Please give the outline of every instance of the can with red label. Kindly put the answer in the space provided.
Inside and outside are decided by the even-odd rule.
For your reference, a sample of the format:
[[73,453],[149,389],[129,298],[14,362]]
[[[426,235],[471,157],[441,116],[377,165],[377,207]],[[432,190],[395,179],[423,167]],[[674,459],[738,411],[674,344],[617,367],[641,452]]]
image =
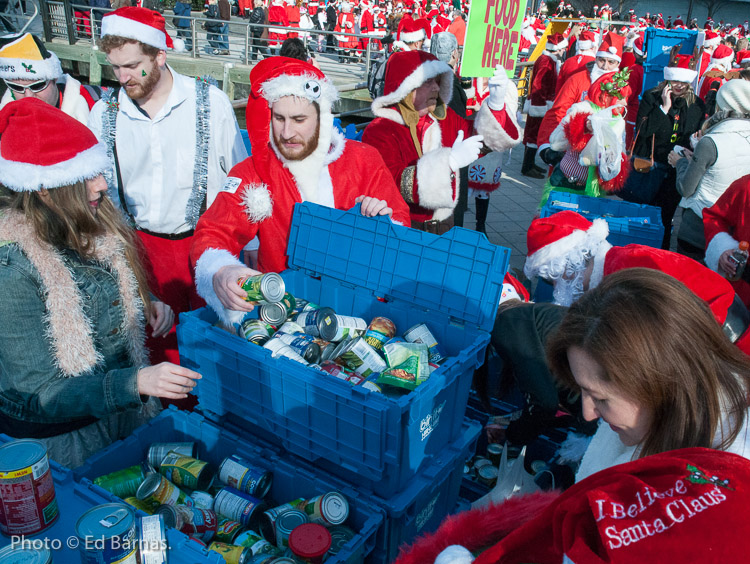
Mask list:
[[158,508],[157,513],[163,516],[164,522],[167,527],[175,528],[191,537],[199,539],[207,543],[213,539],[216,533],[218,522],[217,514],[214,511],[185,506],[175,506],[163,505]]
[[52,475],[45,445],[37,440],[26,439],[14,441],[0,447],[0,531],[6,535],[33,535],[46,529],[56,520],[59,514]]
[[299,509],[303,511],[308,515],[310,522],[326,526],[339,525],[345,522],[349,514],[349,505],[345,496],[338,492],[330,492],[309,499],[299,506]]

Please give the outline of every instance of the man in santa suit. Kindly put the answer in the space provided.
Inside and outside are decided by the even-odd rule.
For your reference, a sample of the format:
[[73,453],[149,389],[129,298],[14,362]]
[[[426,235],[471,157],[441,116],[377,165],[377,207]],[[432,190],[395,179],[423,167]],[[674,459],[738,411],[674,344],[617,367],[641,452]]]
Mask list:
[[718,45],[711,57],[711,61],[707,69],[699,81],[698,92],[699,97],[705,101],[710,90],[717,90],[727,81],[723,76],[710,76],[713,74],[726,73],[733,69],[732,65],[734,58],[734,51],[729,47],[725,45]]
[[[705,258],[706,265],[714,271],[726,276],[732,277],[736,276],[736,263],[731,260],[732,253],[738,249],[740,241],[750,241],[750,186],[750,174],[733,182],[720,197],[712,207],[703,209],[703,221],[705,237],[707,244]],[[750,267],[746,266],[739,280],[730,282],[746,306],[750,307]]]
[[534,64],[532,74],[532,80],[527,101],[528,107],[524,108],[528,115],[524,132],[524,141],[525,149],[521,173],[532,178],[544,178],[544,173],[542,169],[535,166],[534,161],[537,149],[537,136],[542,119],[546,112],[552,107],[555,96],[557,73],[561,63],[560,59],[568,42],[561,34],[557,33],[547,37],[545,50],[537,59]]
[[[490,82],[490,93],[472,122],[459,117],[448,105],[452,97],[454,73],[450,67],[431,54],[420,51],[409,51],[392,54],[386,69],[384,94],[373,101],[372,111],[376,118],[364,131],[363,142],[373,145],[383,157],[410,209],[412,227],[441,234],[453,226],[453,211],[457,203],[459,171],[477,159],[483,144],[490,150],[503,151],[519,143],[523,133],[516,122],[517,90],[509,81],[503,68],[496,71]],[[481,135],[469,137],[472,129]]]
[[[362,0],[360,3],[361,12],[360,19],[360,33],[371,36],[374,29],[374,17],[371,5],[367,0]],[[363,51],[366,51],[369,40],[370,39],[360,38],[358,48],[360,52],[360,56]]]
[[582,71],[576,73],[569,77],[562,86],[556,96],[552,107],[545,115],[540,126],[537,138],[538,153],[544,162],[551,165],[556,163],[560,156],[549,151],[549,142],[551,134],[560,123],[572,105],[584,100],[591,84],[603,75],[618,71],[625,39],[620,35],[608,32],[598,49],[595,60],[586,65],[586,72]]
[[[339,33],[346,33],[351,34],[355,33],[355,16],[352,12],[352,4],[346,1],[342,3],[335,31]],[[354,50],[357,48],[359,42],[358,38],[347,35],[337,35],[336,37],[339,43],[339,61],[346,63],[354,62],[352,55]]]
[[443,29],[443,30],[447,30],[448,27],[452,22],[451,18],[447,16],[450,14],[450,3],[440,3],[439,6],[439,14],[437,19],[438,23]]
[[555,95],[557,95],[561,89],[563,84],[573,75],[580,71],[585,70],[587,65],[594,62],[597,50],[597,42],[596,35],[591,31],[585,30],[580,33],[575,41],[576,55],[572,57],[567,58],[559,69],[555,90]]
[[261,272],[280,272],[288,266],[286,251],[294,204],[306,201],[340,209],[349,209],[361,201],[363,216],[389,215],[395,223],[409,224],[408,210],[379,154],[368,145],[346,140],[333,124],[332,106],[339,97],[333,83],[320,71],[308,63],[284,57],[271,57],[257,64],[250,73],[251,90],[245,115],[254,154],[230,170],[223,190],[198,223],[190,256],[196,270],[196,284],[198,292],[226,323],[235,323],[253,307],[243,300],[244,293],[237,284],[237,278],[258,273],[247,268],[238,259],[239,251],[257,235],[260,241],[258,267]]
[[394,43],[394,47],[402,51],[417,51],[421,50],[427,37],[426,31],[419,21],[414,19],[407,15],[403,17],[398,27],[397,35],[397,39]]
[[702,76],[707,69],[711,61],[711,58],[717,46],[720,44],[721,38],[718,33],[708,30],[705,34],[705,39],[703,45],[703,52],[699,72],[699,76]]
[[[300,10],[297,4],[297,0],[286,0],[286,4],[285,9],[289,26],[295,28],[300,28],[300,19],[301,17]],[[299,36],[299,34],[295,32],[287,32],[287,38],[295,38]]]
[[272,4],[268,11],[268,22],[269,26],[280,26],[278,27],[269,27],[268,40],[269,47],[274,48],[279,48],[280,46],[287,37],[287,30],[281,27],[288,27],[289,21],[283,0],[272,0]]
[[310,0],[308,3],[308,13],[310,17],[310,18],[314,18],[318,12],[320,7],[320,3],[319,0]]
[[519,57],[524,60],[528,58],[538,42],[536,35],[535,29],[532,25],[532,18],[528,16],[523,19],[522,26],[521,36],[519,44]]
[[428,37],[431,39],[434,34],[445,31],[447,29],[442,26],[438,20],[438,10],[433,8],[426,16],[429,23],[429,30]]

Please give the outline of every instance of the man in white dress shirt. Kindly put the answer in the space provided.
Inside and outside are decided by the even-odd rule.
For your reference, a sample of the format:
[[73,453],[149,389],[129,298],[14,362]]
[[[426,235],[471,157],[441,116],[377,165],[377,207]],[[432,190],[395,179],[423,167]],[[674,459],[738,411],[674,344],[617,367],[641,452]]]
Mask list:
[[[106,55],[121,86],[94,106],[89,119],[89,126],[108,147],[114,168],[108,179],[110,197],[119,205],[136,230],[143,244],[151,289],[177,313],[190,310],[202,304],[197,297],[188,257],[194,228],[200,216],[223,188],[228,170],[248,156],[229,99],[223,92],[201,80],[177,74],[166,62],[166,48],[179,48],[180,39],[173,40],[165,31],[164,18],[155,11],[134,7],[124,7],[105,15],[102,20],[100,48]],[[173,329],[165,341],[149,342],[153,362],[164,361],[179,362],[175,333]]]

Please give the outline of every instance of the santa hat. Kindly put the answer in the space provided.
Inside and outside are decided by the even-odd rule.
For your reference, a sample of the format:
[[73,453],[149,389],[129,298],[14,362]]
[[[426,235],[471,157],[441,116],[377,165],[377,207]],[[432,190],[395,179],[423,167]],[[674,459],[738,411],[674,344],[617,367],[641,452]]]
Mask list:
[[8,80],[54,80],[60,77],[63,73],[60,61],[54,53],[48,51],[40,40],[29,32],[20,36],[12,36],[0,38],[0,78]]
[[743,562],[750,543],[750,521],[744,518],[750,498],[746,485],[750,479],[750,461],[736,454],[707,448],[688,448],[657,454],[605,469],[579,482],[561,494],[539,493],[513,498],[487,508],[468,511],[449,517],[435,533],[422,537],[411,547],[403,551],[394,564],[419,564],[430,562],[444,564],[544,562],[587,564],[617,564],[651,562]]
[[428,12],[426,16],[428,19],[435,18],[439,15],[439,13],[437,9],[435,7]]
[[676,81],[688,83],[692,83],[697,76],[697,70],[698,64],[702,56],[697,52],[692,55],[679,55],[680,44],[673,46],[670,56],[670,60],[668,66],[664,68],[663,72],[665,81]]
[[16,192],[29,192],[69,185],[99,176],[109,169],[111,165],[104,146],[87,127],[53,106],[33,97],[27,97],[7,104],[0,113],[0,183]]
[[703,46],[708,48],[718,46],[721,39],[718,33],[713,31],[709,30],[705,32],[705,38],[703,42]]
[[739,79],[732,79],[723,84],[718,91],[716,97],[716,102],[719,109],[725,111],[733,111],[739,115],[750,114],[750,81]]
[[563,37],[563,35],[559,33],[555,33],[547,37],[547,41],[545,49],[550,52],[555,53],[561,51],[567,47],[568,43],[567,39]]
[[644,57],[644,34],[642,31],[635,39],[632,46],[634,53],[640,57]]
[[624,44],[624,37],[609,31],[605,36],[596,54],[596,57],[602,57],[612,59],[620,62],[622,57],[622,52]]
[[599,217],[592,222],[574,211],[562,211],[545,218],[538,218],[532,221],[527,233],[527,257],[524,267],[524,273],[529,278],[536,276],[552,279],[558,276],[549,273],[563,273],[569,258],[573,258],[575,262],[583,263],[582,258],[594,253],[600,244],[605,240],[609,233],[608,223]]
[[398,34],[398,41],[405,43],[414,43],[418,41],[426,39],[426,32],[421,22],[410,18],[406,20]]
[[422,51],[404,51],[395,53],[389,59],[386,69],[383,95],[375,99],[372,104],[372,111],[374,115],[381,117],[390,116],[393,111],[387,107],[402,101],[407,95],[433,77],[439,77],[440,90],[439,97],[446,105],[451,101],[453,89],[453,71],[447,64],[439,60],[432,54]]
[[720,65],[728,70],[732,68],[732,62],[734,58],[734,52],[731,48],[726,45],[719,45],[712,54],[711,59],[711,63],[716,65]]
[[576,47],[579,53],[583,51],[592,50],[595,46],[596,36],[592,31],[586,30],[581,33],[576,43]]
[[161,50],[173,49],[177,51],[184,51],[184,41],[177,39],[173,41],[166,31],[164,17],[156,11],[138,7],[126,6],[105,14],[102,19],[101,28],[101,38],[109,35],[132,39]]

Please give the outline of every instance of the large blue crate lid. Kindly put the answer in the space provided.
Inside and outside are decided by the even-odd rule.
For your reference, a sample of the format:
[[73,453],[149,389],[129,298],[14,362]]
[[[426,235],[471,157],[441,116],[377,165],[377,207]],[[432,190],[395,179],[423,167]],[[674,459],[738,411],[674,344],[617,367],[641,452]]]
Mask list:
[[393,224],[388,217],[367,218],[359,214],[359,204],[349,212],[306,202],[295,206],[287,251],[290,268],[303,271],[312,276],[327,276],[349,285],[370,290],[375,296],[390,300],[399,300],[429,310],[438,311],[487,331],[492,329],[505,273],[508,269],[510,250],[490,243],[483,234],[457,227],[440,236]]
[[667,30],[665,29],[653,28],[647,28],[644,34],[644,47],[646,51],[646,62],[663,68],[668,66],[671,49],[674,45],[681,44],[680,54],[691,55],[695,46],[698,35],[698,30],[679,29]]

